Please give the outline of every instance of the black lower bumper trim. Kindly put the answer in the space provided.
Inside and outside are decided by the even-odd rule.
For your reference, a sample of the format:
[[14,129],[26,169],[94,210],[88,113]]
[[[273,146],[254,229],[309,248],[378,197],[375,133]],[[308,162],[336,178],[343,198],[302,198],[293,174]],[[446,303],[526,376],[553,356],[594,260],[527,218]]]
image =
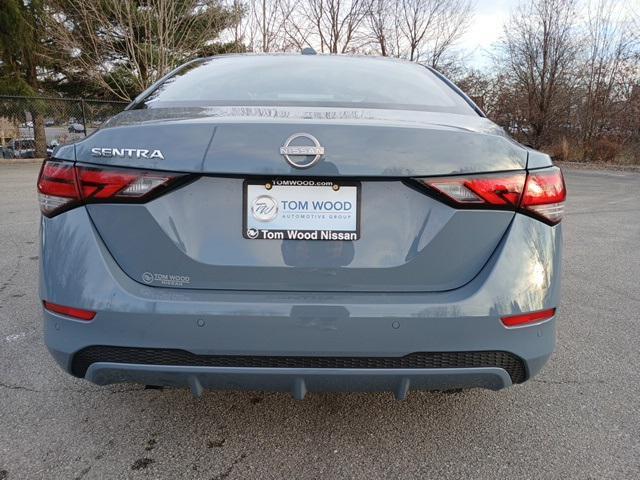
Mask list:
[[521,383],[527,378],[523,361],[517,356],[508,352],[498,351],[454,352],[417,352],[401,357],[373,357],[369,356],[343,357],[317,356],[249,356],[227,355],[197,355],[184,350],[101,346],[91,346],[81,350],[74,355],[72,363],[72,372],[75,376],[84,377],[90,365],[99,362],[157,365],[220,367],[342,369],[416,369],[497,367],[506,370],[509,374],[513,383]]

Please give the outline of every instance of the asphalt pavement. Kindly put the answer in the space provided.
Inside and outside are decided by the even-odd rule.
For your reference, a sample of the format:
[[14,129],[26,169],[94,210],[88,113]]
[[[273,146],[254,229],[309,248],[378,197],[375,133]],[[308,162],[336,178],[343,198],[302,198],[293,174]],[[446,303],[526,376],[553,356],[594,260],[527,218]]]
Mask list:
[[565,170],[569,195],[566,219],[562,302],[559,315],[557,351],[540,375],[528,382],[499,392],[476,390],[453,394],[412,391],[405,402],[394,401],[392,394],[308,394],[304,401],[295,401],[288,394],[255,392],[207,392],[197,400],[186,390],[146,390],[136,385],[98,387],[69,376],[57,367],[43,345],[37,287],[39,213],[34,192],[38,166],[32,165],[0,165],[0,480],[27,479],[188,478],[201,479],[292,478],[582,478],[640,479],[640,173]]

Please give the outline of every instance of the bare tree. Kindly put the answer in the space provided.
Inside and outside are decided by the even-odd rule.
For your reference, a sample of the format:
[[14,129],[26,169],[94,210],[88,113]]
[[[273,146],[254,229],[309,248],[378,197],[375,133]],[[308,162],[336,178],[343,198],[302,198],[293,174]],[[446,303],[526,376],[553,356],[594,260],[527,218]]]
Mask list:
[[220,0],[148,0],[141,2],[134,0],[104,0],[98,1],[76,0],[51,0],[49,30],[59,49],[67,52],[69,63],[74,64],[77,70],[117,97],[128,100],[133,92],[139,92],[186,59],[197,56],[216,42],[221,31],[236,24],[241,12],[237,8],[224,6]]
[[295,13],[299,6],[300,0],[251,0],[248,4],[248,11],[245,17],[247,36],[246,40],[251,51],[264,52],[270,52],[285,51],[293,47],[297,46],[297,42],[292,40],[287,32],[291,32],[291,28],[296,21]]
[[437,67],[444,55],[466,31],[472,18],[472,6],[470,0],[397,0],[399,4],[398,12],[399,20],[399,28],[402,38],[400,42],[406,46],[407,51],[405,55],[409,60],[422,62]]
[[420,48],[424,43],[429,33],[435,30],[438,23],[438,16],[447,0],[400,0],[400,31],[407,46],[408,50],[407,56],[409,60],[414,61],[419,60],[420,52]]
[[581,140],[584,159],[592,159],[597,157],[597,145],[604,135],[615,130],[618,134],[618,140],[622,141],[624,128],[617,128],[610,123],[626,108],[625,101],[631,94],[637,79],[633,77],[632,65],[638,42],[630,28],[630,19],[619,11],[614,0],[598,0],[589,4],[586,25],[587,36],[586,41],[586,56],[583,69],[580,73],[580,82],[583,92],[580,113],[577,119],[581,132]]
[[399,4],[398,0],[372,0],[370,6],[370,10],[366,17],[366,23],[374,44],[378,47],[380,55],[385,56],[399,56],[398,37],[399,23],[398,8]]
[[[301,7],[304,19],[313,27],[309,32],[320,47],[320,51],[334,54],[355,51],[359,46],[356,42],[365,40],[360,28],[370,10],[370,4],[372,0],[301,0]],[[313,43],[310,38],[306,38],[308,43]]]
[[492,76],[477,69],[470,69],[457,79],[457,84],[486,114],[490,116],[494,113],[493,109],[497,103],[497,97],[498,93],[496,88],[497,80]]
[[470,0],[372,0],[366,23],[372,42],[377,45],[380,55],[402,57],[438,68],[442,66],[443,59],[468,28],[473,14],[472,4]]
[[436,19],[436,23],[435,27],[428,36],[426,44],[426,48],[422,56],[422,61],[428,64],[434,68],[441,68],[444,59],[447,53],[464,34],[468,29],[473,17],[473,9],[470,0],[450,0],[445,1]]
[[498,67],[508,74],[506,78],[512,78],[513,93],[521,97],[522,101],[517,101],[525,110],[528,124],[518,126],[528,142],[535,147],[540,147],[551,142],[550,134],[552,123],[562,123],[568,113],[571,97],[570,91],[573,85],[578,45],[574,28],[575,8],[575,0],[534,0],[529,3],[523,3],[512,15],[504,28],[504,35],[500,45],[502,53],[497,57]]

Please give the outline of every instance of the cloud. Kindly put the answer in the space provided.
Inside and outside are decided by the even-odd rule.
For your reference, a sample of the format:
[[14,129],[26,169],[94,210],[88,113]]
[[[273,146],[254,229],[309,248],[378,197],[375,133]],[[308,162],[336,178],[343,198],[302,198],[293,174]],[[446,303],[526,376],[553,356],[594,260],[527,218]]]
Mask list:
[[510,10],[506,8],[489,13],[477,13],[469,29],[457,46],[469,54],[469,61],[472,66],[477,67],[481,67],[488,62],[487,52],[499,39],[503,31],[503,26],[509,16]]

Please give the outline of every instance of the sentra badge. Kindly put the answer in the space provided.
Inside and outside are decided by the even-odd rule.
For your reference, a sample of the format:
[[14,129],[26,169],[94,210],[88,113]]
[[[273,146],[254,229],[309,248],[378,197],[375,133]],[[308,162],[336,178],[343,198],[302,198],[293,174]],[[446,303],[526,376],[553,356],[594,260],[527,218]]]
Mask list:
[[164,156],[160,149],[144,149],[122,148],[104,148],[96,147],[91,149],[91,155],[95,157],[119,157],[124,158],[147,159],[157,159],[164,160]]

